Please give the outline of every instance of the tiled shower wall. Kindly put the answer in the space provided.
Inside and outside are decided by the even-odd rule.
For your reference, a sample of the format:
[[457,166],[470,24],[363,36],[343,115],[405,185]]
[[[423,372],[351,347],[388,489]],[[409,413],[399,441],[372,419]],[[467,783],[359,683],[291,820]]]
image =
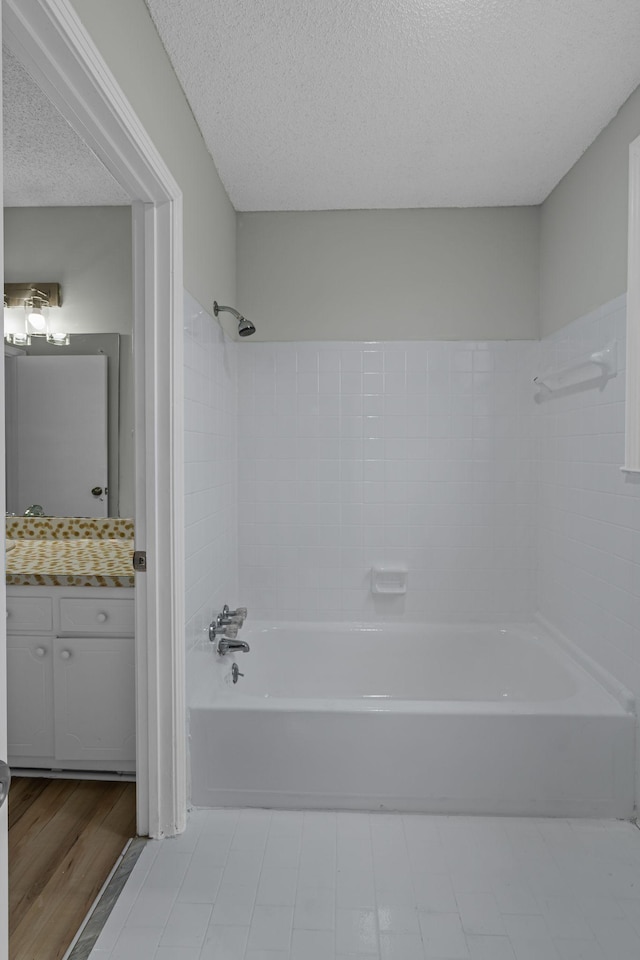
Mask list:
[[220,326],[189,294],[185,293],[184,312],[185,431],[186,601],[186,641],[188,650],[201,639],[212,616],[226,602],[235,603],[237,595],[237,345],[224,337]]
[[[253,618],[362,620],[529,619],[538,610],[618,678],[640,693],[640,483],[619,469],[623,461],[625,303],[622,297],[541,342],[303,343],[232,343],[225,339],[218,324],[186,294],[185,307],[187,646],[200,640],[212,615],[226,601],[248,604]],[[620,373],[603,385],[584,386],[535,399],[532,375],[598,349],[614,338],[619,345]],[[374,564],[407,566],[408,591],[405,597],[374,597],[369,590],[369,570]]]
[[[529,619],[535,611],[535,514],[537,494],[535,419],[530,378],[531,342],[281,343],[239,344],[239,531],[241,596],[255,618],[381,620]],[[373,565],[408,567],[408,590],[405,597],[372,596],[368,573]]]
[[614,339],[618,344],[620,372],[604,385],[583,386],[545,397],[537,405],[540,439],[540,474],[538,611],[634,692],[640,695],[640,477],[620,472],[624,459],[624,393],[625,301],[623,297],[576,321],[539,344],[539,369],[555,368],[600,349]]

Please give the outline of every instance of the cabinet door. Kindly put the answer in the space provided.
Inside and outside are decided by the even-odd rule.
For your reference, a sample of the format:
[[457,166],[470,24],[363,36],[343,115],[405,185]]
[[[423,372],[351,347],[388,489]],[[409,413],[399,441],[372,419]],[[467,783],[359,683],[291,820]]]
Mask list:
[[53,718],[53,682],[52,639],[47,637],[7,635],[8,757],[53,757],[54,745]]
[[135,759],[135,706],[134,639],[120,637],[94,637],[90,638],[55,638],[54,643],[54,677],[55,753],[56,761],[96,761],[113,763],[113,769],[131,769]]

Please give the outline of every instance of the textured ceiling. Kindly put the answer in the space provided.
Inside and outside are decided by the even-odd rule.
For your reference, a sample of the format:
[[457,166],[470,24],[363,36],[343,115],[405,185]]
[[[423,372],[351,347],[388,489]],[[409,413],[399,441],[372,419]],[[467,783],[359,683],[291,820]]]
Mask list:
[[210,0],[145,0],[226,187],[237,210],[257,210],[539,204],[613,116],[640,80],[640,0]]
[[3,116],[4,206],[52,206],[117,205],[131,202],[96,156],[78,136],[27,73],[12,53],[3,45]]

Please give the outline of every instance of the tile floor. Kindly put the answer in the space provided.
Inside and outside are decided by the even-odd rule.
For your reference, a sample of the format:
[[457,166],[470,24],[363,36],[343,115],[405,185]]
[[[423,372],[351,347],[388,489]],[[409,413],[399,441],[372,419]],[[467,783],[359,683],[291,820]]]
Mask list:
[[640,831],[630,823],[609,821],[442,817],[310,812],[199,810],[192,813],[188,830],[181,838],[147,844],[91,955],[91,960],[407,960],[638,960],[640,956]]

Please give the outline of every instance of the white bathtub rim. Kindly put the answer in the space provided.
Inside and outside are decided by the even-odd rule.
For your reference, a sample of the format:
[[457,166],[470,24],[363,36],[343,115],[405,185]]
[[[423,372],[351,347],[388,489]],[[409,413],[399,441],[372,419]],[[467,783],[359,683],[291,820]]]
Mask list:
[[636,698],[632,691],[619,681],[581,648],[555,625],[540,613],[536,613],[535,619],[551,636],[565,653],[594,680],[606,690],[619,704],[626,713],[637,717],[637,705]]
[[192,711],[223,711],[305,713],[329,713],[333,715],[374,714],[452,716],[486,716],[499,717],[510,716],[527,717],[548,716],[552,717],[565,716],[590,718],[594,715],[616,717],[629,714],[608,691],[603,691],[599,705],[594,703],[590,692],[581,691],[571,698],[555,701],[503,701],[443,700],[434,701],[389,699],[387,707],[372,705],[371,701],[364,699],[345,699],[276,697],[248,695],[236,695],[220,697],[212,700],[191,702],[188,708]]

